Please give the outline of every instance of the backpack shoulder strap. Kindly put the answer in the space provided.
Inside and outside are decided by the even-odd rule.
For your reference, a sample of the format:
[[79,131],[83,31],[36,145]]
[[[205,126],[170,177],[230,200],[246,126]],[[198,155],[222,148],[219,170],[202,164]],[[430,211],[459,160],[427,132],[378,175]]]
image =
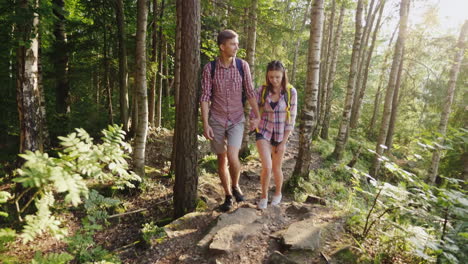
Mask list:
[[213,79],[215,74],[216,64],[216,60],[214,60],[210,62],[211,66],[211,79]]
[[235,58],[237,70],[238,70],[242,78],[242,82],[244,78],[244,76],[243,63],[241,59],[237,58]]

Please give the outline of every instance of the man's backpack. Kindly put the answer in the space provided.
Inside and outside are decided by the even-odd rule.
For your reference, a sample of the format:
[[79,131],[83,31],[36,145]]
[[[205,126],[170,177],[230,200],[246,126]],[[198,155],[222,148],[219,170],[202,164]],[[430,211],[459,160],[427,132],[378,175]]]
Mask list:
[[[285,95],[286,109],[286,114],[287,116],[286,121],[289,122],[290,118],[290,109],[291,95],[291,91],[293,87],[290,83],[286,87],[286,92],[285,90],[286,96]],[[266,99],[268,95],[268,92],[267,85],[265,84],[261,87],[262,91],[259,105],[260,113],[261,116],[263,112],[263,106],[265,105]]]
[[[244,73],[242,61],[241,59],[235,58],[236,67],[240,74],[242,79],[242,102],[243,106],[245,106],[246,98],[245,86],[244,79]],[[216,66],[216,60],[210,62],[211,64],[211,79],[213,80],[214,78]]]

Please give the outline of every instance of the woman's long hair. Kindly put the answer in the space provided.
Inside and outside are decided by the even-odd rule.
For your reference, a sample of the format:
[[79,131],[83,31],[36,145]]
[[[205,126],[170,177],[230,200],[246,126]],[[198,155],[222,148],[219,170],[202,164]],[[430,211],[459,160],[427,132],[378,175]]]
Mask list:
[[283,73],[283,77],[281,82],[282,90],[281,88],[281,93],[284,93],[288,84],[288,80],[286,70],[281,61],[275,60],[268,63],[267,67],[266,76],[266,81],[268,92],[273,92],[273,87],[269,80],[268,76],[268,72],[273,71],[280,71]]

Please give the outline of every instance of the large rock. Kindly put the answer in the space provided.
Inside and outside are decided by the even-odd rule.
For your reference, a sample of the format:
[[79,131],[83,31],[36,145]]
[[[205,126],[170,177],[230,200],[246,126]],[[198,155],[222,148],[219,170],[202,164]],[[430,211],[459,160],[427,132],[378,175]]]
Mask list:
[[218,231],[227,226],[236,224],[241,225],[247,225],[252,223],[261,217],[257,214],[257,210],[252,208],[240,208],[233,212],[234,213],[220,215],[216,224],[203,239],[201,239],[197,245],[200,247],[204,247],[208,246],[211,241]]
[[284,244],[294,250],[309,250],[313,251],[320,248],[321,244],[321,236],[323,227],[320,225],[315,225],[314,220],[312,219],[307,219],[302,221],[296,222],[290,225],[287,229],[282,235],[283,240]]
[[262,225],[257,223],[255,224],[243,225],[237,224],[229,225],[221,229],[215,234],[209,247],[210,251],[213,253],[228,253],[236,249],[242,242],[246,237],[256,234],[261,229]]
[[207,218],[211,218],[211,213],[207,212],[193,212],[183,216],[164,226],[163,228],[169,238],[173,238],[198,229],[200,225],[203,225]]

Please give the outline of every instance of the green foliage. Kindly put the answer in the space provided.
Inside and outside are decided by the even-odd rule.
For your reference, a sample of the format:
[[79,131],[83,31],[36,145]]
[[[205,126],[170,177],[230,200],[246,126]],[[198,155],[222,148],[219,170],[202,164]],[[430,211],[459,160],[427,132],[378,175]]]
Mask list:
[[120,204],[119,200],[104,197],[97,192],[92,190],[89,195],[84,204],[87,215],[82,220],[83,228],[78,231],[75,235],[66,239],[68,246],[68,251],[74,255],[76,260],[80,263],[92,262],[104,260],[107,261],[119,261],[117,257],[112,255],[112,254],[94,241],[94,234],[98,231],[103,229],[103,225],[108,225],[108,209],[116,206]]
[[34,258],[31,262],[31,264],[64,264],[69,263],[72,259],[73,261],[73,256],[67,253],[51,253],[44,255],[41,254],[43,253],[39,251],[35,253],[35,257]]
[[218,170],[217,159],[216,155],[212,154],[208,155],[207,155],[201,159],[199,163],[200,167],[200,168],[205,169],[206,172],[211,173],[217,173]]
[[[0,253],[4,252],[6,249],[6,244],[13,241],[16,237],[16,231],[10,228],[0,228]],[[0,191],[0,204],[6,203],[11,197],[11,194],[5,191]],[[0,211],[0,217],[6,217],[9,215],[5,212]],[[0,258],[1,261],[3,259],[1,258]]]
[[118,206],[121,202],[120,200],[111,198],[105,197],[101,195],[95,190],[91,190],[88,198],[85,202],[84,205],[87,215],[86,219],[85,217],[86,222],[91,222],[89,223],[96,224],[103,223],[107,224],[108,213],[108,209]]
[[163,241],[166,237],[167,235],[163,227],[159,227],[151,221],[152,222],[143,224],[143,226],[141,230],[143,238],[147,243],[150,243],[154,238],[158,243]]
[[35,237],[44,233],[44,232],[48,232],[58,239],[64,238],[67,234],[66,228],[60,228],[61,222],[59,219],[52,215],[50,208],[54,206],[55,199],[52,192],[46,192],[40,199],[36,200],[36,206],[37,210],[36,214],[32,215],[27,215],[25,218],[26,223],[23,228],[21,235],[20,235],[24,243],[31,241],[33,241]]
[[[89,192],[84,178],[90,178],[99,182],[113,182],[115,188],[134,187],[132,182],[141,180],[139,176],[132,172],[128,172],[128,164],[125,158],[129,158],[126,153],[131,151],[130,145],[124,141],[124,133],[119,126],[114,125],[103,131],[102,144],[93,144],[93,139],[82,129],[76,129],[76,133],[72,133],[66,137],[60,137],[63,150],[58,153],[58,158],[49,157],[46,153],[36,152],[29,152],[21,155],[26,161],[22,167],[17,170],[19,176],[12,180],[22,184],[26,191],[22,193],[20,197],[29,191],[36,190],[30,201],[34,198],[37,210],[36,214],[25,216],[26,224],[21,235],[24,242],[32,241],[36,236],[48,231],[59,239],[66,235],[66,230],[60,227],[61,221],[50,212],[55,202],[55,193],[66,193],[64,200],[66,205],[76,206],[82,202],[82,198],[88,197],[85,207],[91,216],[88,220],[95,222],[100,219],[105,219],[103,208],[96,208],[92,205],[113,206],[117,202],[113,200],[100,198],[96,192]],[[29,205],[29,201],[20,211],[21,214]]]
[[[466,237],[459,234],[465,232],[467,219],[466,214],[468,207],[468,200],[459,185],[460,180],[446,178],[447,185],[442,188],[428,185],[414,174],[407,171],[387,159],[384,164],[385,170],[395,176],[398,184],[392,184],[375,180],[367,174],[355,168],[348,168],[353,177],[353,192],[356,192],[354,203],[367,202],[367,207],[356,206],[357,213],[347,222],[354,225],[353,229],[359,239],[364,240],[373,237],[379,239],[381,244],[380,249],[383,253],[385,247],[393,247],[390,253],[387,249],[387,254],[402,255],[401,249],[412,252],[412,256],[427,261],[432,261],[437,257],[453,263],[462,263],[467,256],[459,250],[459,246],[467,243]],[[399,247],[395,247],[395,243],[399,243]],[[357,231],[357,226],[363,229]]]

